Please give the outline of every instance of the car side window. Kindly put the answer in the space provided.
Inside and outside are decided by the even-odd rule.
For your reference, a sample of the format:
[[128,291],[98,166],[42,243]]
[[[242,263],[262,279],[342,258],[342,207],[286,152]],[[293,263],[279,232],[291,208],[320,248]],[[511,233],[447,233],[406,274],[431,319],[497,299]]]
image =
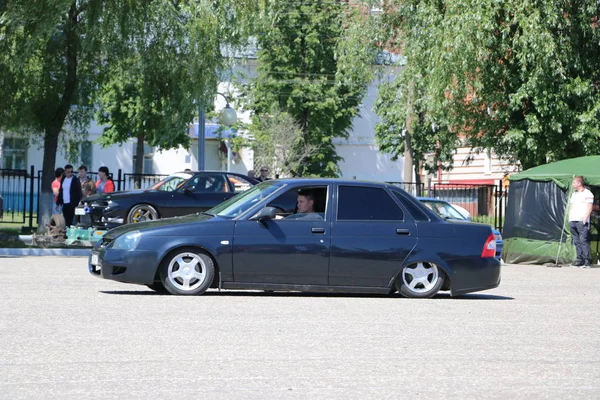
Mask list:
[[425,212],[418,207],[426,207],[421,204],[417,205],[400,192],[395,190],[391,190],[394,195],[401,203],[411,215],[415,221],[429,221],[429,218]]
[[370,220],[387,221],[391,220],[398,221],[404,219],[403,213],[400,208],[384,189],[372,187],[350,186],[340,186],[338,192],[338,207],[337,220]]
[[252,183],[240,176],[234,175],[227,175],[227,178],[233,188],[234,188],[234,192],[237,193],[242,192],[252,187],[253,185]]
[[188,187],[193,186],[194,188],[194,192],[210,193],[229,192],[229,187],[225,180],[223,176],[219,174],[215,174],[213,175],[198,175],[192,179],[188,185]]
[[[267,204],[267,206],[276,208],[276,219],[295,220],[300,220],[304,221],[311,220],[324,220],[327,200],[327,186],[309,186],[305,187],[296,187],[289,190],[279,196]],[[300,210],[298,204],[300,198],[302,202]]]

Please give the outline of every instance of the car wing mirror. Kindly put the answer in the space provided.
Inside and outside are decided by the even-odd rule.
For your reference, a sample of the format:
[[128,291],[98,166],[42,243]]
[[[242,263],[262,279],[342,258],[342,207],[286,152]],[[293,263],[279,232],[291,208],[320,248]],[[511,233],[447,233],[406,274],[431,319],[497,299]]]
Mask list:
[[276,217],[276,208],[272,207],[264,207],[248,220],[253,221],[263,221],[273,219]]
[[194,185],[185,187],[184,191],[186,194],[190,194],[195,192],[196,188],[196,186],[192,186]]

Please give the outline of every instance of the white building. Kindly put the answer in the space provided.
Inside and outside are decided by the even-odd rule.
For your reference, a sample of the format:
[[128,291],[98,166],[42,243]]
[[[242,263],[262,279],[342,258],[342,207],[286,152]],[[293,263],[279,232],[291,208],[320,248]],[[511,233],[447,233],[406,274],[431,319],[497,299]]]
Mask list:
[[[402,181],[403,160],[391,161],[389,155],[380,153],[375,143],[375,125],[378,120],[372,108],[377,97],[377,86],[385,80],[393,79],[393,70],[389,68],[370,84],[365,98],[347,139],[334,139],[338,154],[344,159],[340,164],[342,177],[384,181]],[[88,139],[81,144],[78,153],[79,159],[72,163],[76,168],[84,163],[90,171],[97,171],[100,166],[107,166],[113,174],[120,169],[125,173],[132,173],[134,169],[136,143],[134,139],[120,145],[114,145],[103,149],[97,142],[104,128],[92,122],[88,132]],[[197,123],[189,129],[192,140],[190,149],[159,150],[146,145],[144,155],[144,174],[168,174],[186,169],[196,170],[198,165]],[[37,171],[42,168],[43,150],[40,146],[31,144],[25,139],[0,133],[0,169],[28,169],[32,164]],[[206,123],[205,170],[227,170],[227,148],[215,134],[216,124]],[[231,157],[230,171],[244,173],[249,170],[260,168],[253,165],[253,155],[251,149],[245,149]],[[56,167],[63,166],[69,162],[63,150],[59,149],[56,160]],[[225,82],[219,85],[219,93],[230,93],[235,92],[229,83]],[[225,107],[225,99],[220,96],[215,97],[215,107],[217,111]],[[250,119],[250,112],[238,110],[238,119],[248,123]],[[250,72],[254,69],[253,65],[242,68],[245,73]],[[235,97],[230,99],[232,107],[236,108]],[[223,132],[223,138],[229,134]]]

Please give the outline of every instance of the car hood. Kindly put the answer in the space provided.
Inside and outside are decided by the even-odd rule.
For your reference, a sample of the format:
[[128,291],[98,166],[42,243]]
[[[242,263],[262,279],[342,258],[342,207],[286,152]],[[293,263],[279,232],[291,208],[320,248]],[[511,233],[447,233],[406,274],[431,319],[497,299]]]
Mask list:
[[143,193],[152,192],[156,192],[156,190],[134,190],[130,191],[122,191],[114,192],[106,194],[96,194],[85,198],[85,200],[91,202],[101,200],[117,200],[121,198],[131,197],[133,196],[137,196]]
[[194,222],[201,222],[210,220],[216,217],[211,215],[202,213],[192,214],[184,216],[161,219],[153,221],[141,222],[123,225],[112,229],[107,232],[104,237],[110,240],[118,237],[126,233],[134,231],[144,231],[161,227]]

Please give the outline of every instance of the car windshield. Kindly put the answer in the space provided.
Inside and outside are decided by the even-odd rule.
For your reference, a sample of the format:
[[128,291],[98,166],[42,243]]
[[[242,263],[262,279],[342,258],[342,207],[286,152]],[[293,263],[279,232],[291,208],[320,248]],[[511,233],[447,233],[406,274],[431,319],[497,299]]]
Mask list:
[[270,195],[286,185],[285,183],[281,182],[268,181],[253,187],[246,191],[245,191],[226,201],[207,211],[207,213],[226,218],[233,218],[243,213]]
[[188,180],[193,176],[193,174],[187,173],[178,173],[171,175],[152,186],[151,189],[161,191],[170,192],[174,191],[178,189]]
[[450,219],[465,220],[465,218],[453,207],[449,204],[445,202],[439,201],[425,200],[421,200],[422,203],[433,211],[439,216],[446,219]]

